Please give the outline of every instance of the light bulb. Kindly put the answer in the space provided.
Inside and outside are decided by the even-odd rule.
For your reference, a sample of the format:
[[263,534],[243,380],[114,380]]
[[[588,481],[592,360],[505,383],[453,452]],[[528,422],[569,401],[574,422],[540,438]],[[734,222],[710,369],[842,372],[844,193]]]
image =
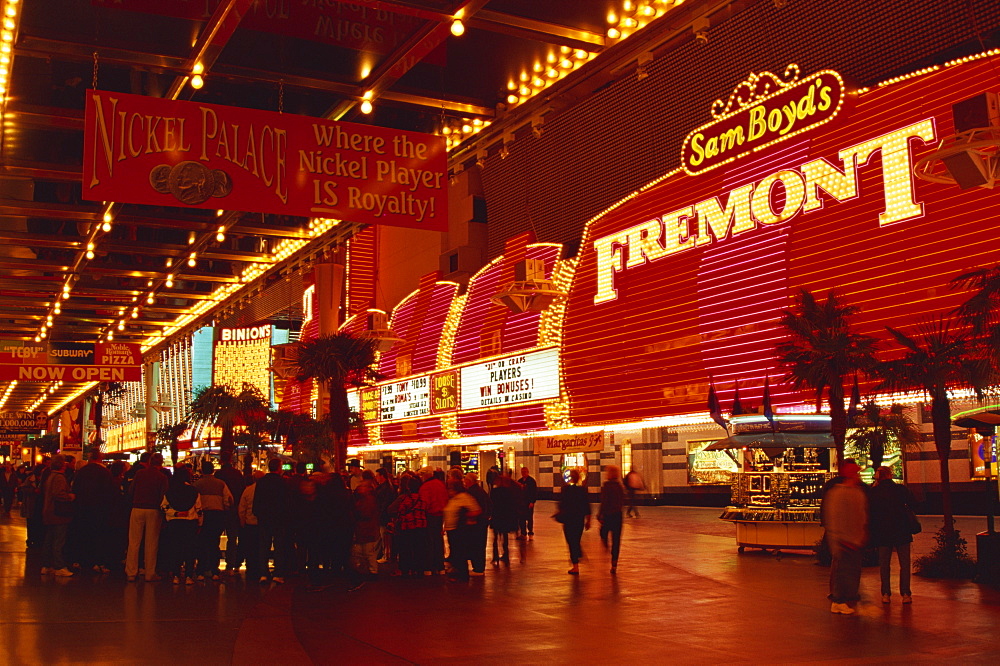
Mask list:
[[458,37],[464,34],[465,30],[464,22],[457,18],[453,20],[450,28],[452,35]]
[[173,285],[173,276],[171,275],[169,276],[168,276],[165,283],[166,287],[171,288]]
[[216,238],[217,242],[223,242],[225,239],[225,234],[221,231],[216,234]]
[[105,221],[102,225],[102,229],[105,233],[110,232],[112,227],[110,222]]
[[56,304],[53,311],[55,315],[59,315],[61,312],[61,307],[59,303],[56,303]]
[[125,327],[125,325],[123,321],[117,325],[117,329],[120,331],[123,331]]
[[94,259],[95,254],[93,250],[88,249],[85,254],[86,258],[90,260]]
[[188,257],[187,263],[189,267],[194,267],[197,265],[197,261],[196,254],[192,253],[189,258]]
[[147,304],[148,304],[152,305],[154,303],[155,299],[153,294],[152,293],[147,296],[146,300]]
[[204,80],[202,76],[198,74],[194,74],[190,80],[190,84],[193,89],[198,90],[202,88],[204,84]]
[[200,61],[195,63],[192,69],[192,73],[197,75],[204,73],[204,65]]
[[373,105],[371,101],[366,99],[361,102],[360,109],[362,113],[367,115],[372,113],[373,109]]

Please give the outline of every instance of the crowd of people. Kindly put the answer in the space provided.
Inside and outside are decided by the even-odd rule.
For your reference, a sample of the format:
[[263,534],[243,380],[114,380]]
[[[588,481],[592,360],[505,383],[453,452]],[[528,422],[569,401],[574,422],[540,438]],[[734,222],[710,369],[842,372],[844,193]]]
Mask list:
[[243,473],[226,457],[217,470],[212,461],[166,469],[161,453],[144,454],[133,467],[119,460],[107,465],[98,450],[81,467],[72,456],[55,454],[34,467],[6,465],[0,473],[0,497],[8,514],[17,496],[28,527],[27,546],[41,551],[41,574],[64,577],[88,571],[98,575],[123,570],[128,582],[169,580],[179,586],[236,575],[244,568],[247,579],[281,584],[291,575],[305,575],[311,588],[322,589],[335,576],[347,578],[350,589],[357,589],[382,569],[393,575],[446,575],[454,581],[485,574],[489,530],[493,531],[492,565],[509,564],[509,536],[526,540],[533,538],[537,484],[525,467],[515,481],[509,471],[490,470],[486,489],[475,473],[427,468],[395,475],[388,469],[366,470],[355,460],[345,473],[334,473],[328,468],[310,473],[303,462],[286,471],[278,458],[267,461],[268,472]]

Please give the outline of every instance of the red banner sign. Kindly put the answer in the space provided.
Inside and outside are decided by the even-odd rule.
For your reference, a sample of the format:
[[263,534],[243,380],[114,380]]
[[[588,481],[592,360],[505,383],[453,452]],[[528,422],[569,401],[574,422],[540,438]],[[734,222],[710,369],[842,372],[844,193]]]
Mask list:
[[20,341],[0,341],[0,380],[35,381],[42,382],[65,381],[85,382],[94,381],[140,381],[142,359],[140,345],[132,343],[104,342],[98,343],[68,343],[64,342],[36,343]]
[[442,137],[358,124],[256,110],[104,92],[91,92],[87,100],[85,127],[83,198],[154,205],[254,211],[296,216],[334,218],[356,222],[441,230],[447,230],[446,147]]

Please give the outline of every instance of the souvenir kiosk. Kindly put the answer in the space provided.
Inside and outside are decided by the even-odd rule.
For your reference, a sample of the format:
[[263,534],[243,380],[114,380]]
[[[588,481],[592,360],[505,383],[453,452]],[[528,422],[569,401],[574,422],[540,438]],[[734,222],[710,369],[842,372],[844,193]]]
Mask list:
[[830,417],[826,415],[776,415],[769,421],[765,416],[753,414],[732,417],[729,422],[732,435],[709,446],[705,450],[726,450],[740,468],[733,476],[731,503],[719,518],[735,524],[738,549],[742,553],[747,547],[769,550],[814,550],[824,534],[820,522],[820,503],[824,486],[834,475],[832,466],[835,450],[830,431]]

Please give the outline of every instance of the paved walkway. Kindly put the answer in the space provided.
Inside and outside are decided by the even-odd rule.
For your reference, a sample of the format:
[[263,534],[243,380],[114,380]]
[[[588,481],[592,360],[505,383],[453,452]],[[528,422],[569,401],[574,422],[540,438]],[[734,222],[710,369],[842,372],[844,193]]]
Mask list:
[[[240,582],[175,587],[169,584],[127,584],[122,577],[41,579],[36,556],[23,552],[24,526],[18,519],[0,524],[0,664],[107,663],[202,664],[504,663],[537,664],[638,662],[680,664],[847,661],[857,663],[929,662],[1000,664],[1000,592],[970,583],[936,582],[915,578],[913,606],[879,603],[877,568],[865,569],[862,586],[865,597],[856,616],[831,615],[825,596],[828,570],[814,565],[812,557],[791,555],[779,558],[757,551],[737,555],[732,526],[717,520],[717,509],[647,507],[640,518],[627,520],[618,576],[609,575],[609,557],[599,542],[596,527],[584,536],[585,559],[580,577],[567,576],[567,552],[549,503],[539,503],[535,541],[516,543],[511,564],[465,584],[447,583],[436,576],[416,579],[384,578],[350,594],[338,585],[319,593],[307,593],[301,583],[264,588]],[[930,550],[933,527],[929,518],[915,548],[915,556]],[[961,519],[960,526],[968,539],[984,525],[984,519]]]

